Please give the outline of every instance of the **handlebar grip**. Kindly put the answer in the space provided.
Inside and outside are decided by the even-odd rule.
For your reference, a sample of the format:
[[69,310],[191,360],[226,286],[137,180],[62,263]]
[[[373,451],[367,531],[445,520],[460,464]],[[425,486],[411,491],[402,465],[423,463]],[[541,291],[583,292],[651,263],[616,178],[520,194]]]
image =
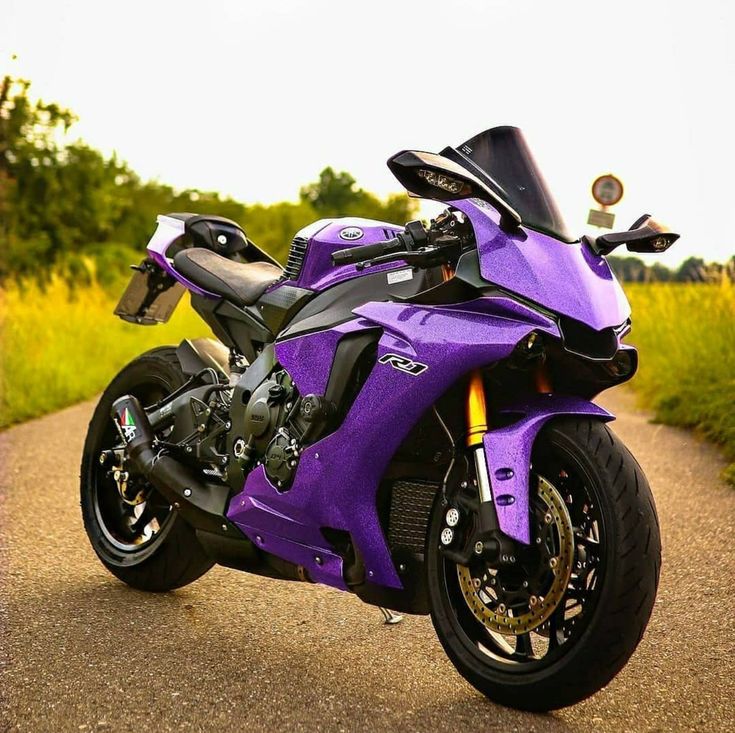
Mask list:
[[385,241],[342,249],[332,253],[332,261],[333,265],[352,264],[365,261],[382,255],[400,251],[406,249],[404,242],[397,237]]

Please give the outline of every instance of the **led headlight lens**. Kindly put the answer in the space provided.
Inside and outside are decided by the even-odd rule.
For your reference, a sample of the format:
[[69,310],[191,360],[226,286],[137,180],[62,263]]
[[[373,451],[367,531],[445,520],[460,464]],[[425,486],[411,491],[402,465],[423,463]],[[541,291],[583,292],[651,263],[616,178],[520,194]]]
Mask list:
[[464,185],[462,181],[450,177],[427,169],[420,169],[417,174],[423,178],[431,185],[435,186],[451,193],[457,194],[461,192]]

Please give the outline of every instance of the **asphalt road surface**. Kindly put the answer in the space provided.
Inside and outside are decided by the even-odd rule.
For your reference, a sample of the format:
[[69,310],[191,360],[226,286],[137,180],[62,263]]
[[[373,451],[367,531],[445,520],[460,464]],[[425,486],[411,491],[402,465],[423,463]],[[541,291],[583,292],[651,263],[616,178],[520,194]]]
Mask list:
[[408,617],[398,626],[383,626],[379,611],[337,591],[317,586],[266,580],[218,567],[189,587],[170,594],[151,595],[129,589],[106,572],[95,557],[84,535],[78,507],[78,461],[92,403],[85,403],[0,434],[0,597],[2,632],[0,636],[0,730],[45,731],[300,730],[309,731],[631,731],[731,731],[735,720],[735,492],[718,478],[723,464],[716,450],[684,431],[650,424],[624,391],[602,401],[620,417],[613,426],[643,464],[656,496],[663,531],[664,561],[658,598],[648,631],[627,668],[603,691],[577,706],[546,715],[522,713],[493,705],[462,680],[445,657],[427,617]]

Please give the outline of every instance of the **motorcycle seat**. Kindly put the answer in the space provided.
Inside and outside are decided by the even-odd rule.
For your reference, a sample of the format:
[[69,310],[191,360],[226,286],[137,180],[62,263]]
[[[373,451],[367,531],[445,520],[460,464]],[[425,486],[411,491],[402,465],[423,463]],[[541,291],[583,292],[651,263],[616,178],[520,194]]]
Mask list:
[[269,286],[277,282],[282,275],[282,270],[279,266],[266,262],[250,262],[246,263],[236,262],[203,248],[196,247],[182,250],[174,256],[174,268],[194,284],[212,293],[219,295],[238,306],[245,306],[254,304]]

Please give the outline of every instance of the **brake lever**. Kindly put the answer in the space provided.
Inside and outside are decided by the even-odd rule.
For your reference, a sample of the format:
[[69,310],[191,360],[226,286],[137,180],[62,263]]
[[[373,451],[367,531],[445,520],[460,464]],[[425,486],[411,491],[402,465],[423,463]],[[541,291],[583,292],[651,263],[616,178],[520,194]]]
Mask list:
[[355,264],[355,268],[359,271],[375,266],[379,265],[403,260],[408,264],[418,267],[426,266],[427,255],[430,250],[432,255],[440,250],[436,247],[430,247],[415,251],[407,251],[392,253],[363,261]]
[[377,265],[403,260],[408,264],[420,268],[436,267],[460,256],[462,251],[462,239],[452,235],[439,235],[433,239],[431,244],[416,250],[396,252],[370,259],[356,264],[356,269],[360,270]]

